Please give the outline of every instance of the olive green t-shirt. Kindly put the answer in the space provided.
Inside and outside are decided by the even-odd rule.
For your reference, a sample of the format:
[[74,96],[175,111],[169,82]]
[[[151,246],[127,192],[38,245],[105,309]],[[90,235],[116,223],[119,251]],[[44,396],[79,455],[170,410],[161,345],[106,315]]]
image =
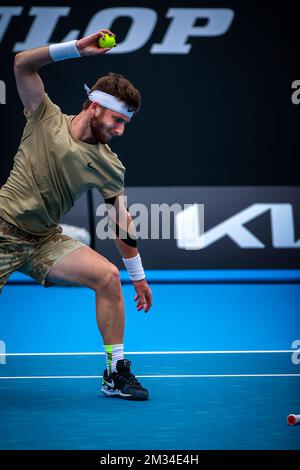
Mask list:
[[52,230],[59,223],[61,216],[70,210],[76,200],[89,188],[97,188],[104,198],[111,198],[124,190],[124,178],[125,168],[115,153],[112,152],[108,145],[99,144],[95,145],[83,142],[75,138],[70,131],[70,123],[73,117],[62,113],[59,107],[52,102],[46,93],[38,109],[30,115],[25,114],[27,121],[20,145],[14,159],[14,166],[6,183],[0,190],[0,216],[9,222],[28,232],[35,234],[43,234]]

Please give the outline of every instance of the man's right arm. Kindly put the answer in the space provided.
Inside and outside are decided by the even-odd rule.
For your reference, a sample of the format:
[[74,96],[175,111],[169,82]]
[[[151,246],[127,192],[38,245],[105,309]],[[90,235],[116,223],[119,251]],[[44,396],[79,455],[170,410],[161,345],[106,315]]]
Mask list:
[[27,114],[32,114],[38,107],[44,98],[45,92],[43,81],[37,72],[39,68],[52,62],[49,52],[49,46],[44,46],[42,47],[18,53],[15,57],[14,67],[14,71],[18,92]]
[[[37,72],[39,68],[52,62],[53,61],[49,51],[49,46],[44,46],[39,48],[33,49],[19,53],[15,56],[14,70],[18,92],[22,102],[25,108],[26,114],[32,114],[38,107],[44,98],[45,92],[43,81]],[[111,31],[104,29],[98,32],[80,39],[76,41],[76,44],[78,55],[84,56],[104,54],[110,50],[110,48],[98,48],[98,40],[100,37],[104,37],[105,33],[114,35]],[[54,60],[62,60],[70,57],[64,57]]]

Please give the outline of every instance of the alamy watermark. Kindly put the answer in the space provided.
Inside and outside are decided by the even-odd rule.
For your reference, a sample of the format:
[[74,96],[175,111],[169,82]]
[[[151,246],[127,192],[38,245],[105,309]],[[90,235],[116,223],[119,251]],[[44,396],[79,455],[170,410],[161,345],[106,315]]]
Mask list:
[[295,90],[297,90],[292,93],[291,97],[291,100],[294,105],[298,105],[300,102],[300,80],[294,80],[292,83],[291,88]]
[[[190,241],[204,234],[204,204],[184,204],[174,203],[170,205],[166,203],[145,205],[141,203],[133,203],[128,210],[132,218],[128,219],[128,214],[126,209],[127,205],[127,196],[122,196],[117,206],[106,204],[101,204],[97,207],[96,216],[101,218],[96,225],[96,232],[98,239],[102,240],[107,239],[125,239],[129,238],[148,240],[168,240],[172,239]],[[199,217],[194,217],[196,212]]]
[[292,354],[291,360],[294,365],[299,365],[300,363],[300,340],[296,340],[292,342],[291,348],[296,350]]
[[5,365],[6,363],[6,345],[4,341],[0,340],[0,365]]
[[0,104],[6,104],[6,86],[4,81],[2,80],[0,80]]

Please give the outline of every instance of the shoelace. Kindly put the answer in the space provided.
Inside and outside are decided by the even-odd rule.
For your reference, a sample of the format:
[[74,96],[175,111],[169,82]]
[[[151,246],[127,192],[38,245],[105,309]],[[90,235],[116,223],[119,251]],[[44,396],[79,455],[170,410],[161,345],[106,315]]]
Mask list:
[[127,383],[134,386],[141,386],[140,382],[139,382],[133,374],[130,371],[126,372],[127,371],[118,374],[120,382],[123,385]]

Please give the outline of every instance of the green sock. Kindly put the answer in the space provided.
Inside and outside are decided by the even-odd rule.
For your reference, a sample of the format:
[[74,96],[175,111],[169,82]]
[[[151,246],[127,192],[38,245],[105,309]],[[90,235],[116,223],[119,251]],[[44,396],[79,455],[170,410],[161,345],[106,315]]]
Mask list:
[[124,357],[124,345],[122,344],[118,344],[114,345],[104,345],[105,354],[106,358],[107,370],[108,374],[109,374],[116,371],[116,365],[117,361],[123,359]]

